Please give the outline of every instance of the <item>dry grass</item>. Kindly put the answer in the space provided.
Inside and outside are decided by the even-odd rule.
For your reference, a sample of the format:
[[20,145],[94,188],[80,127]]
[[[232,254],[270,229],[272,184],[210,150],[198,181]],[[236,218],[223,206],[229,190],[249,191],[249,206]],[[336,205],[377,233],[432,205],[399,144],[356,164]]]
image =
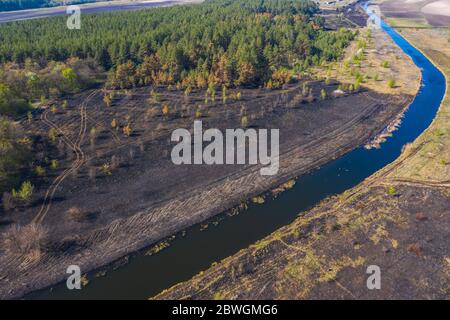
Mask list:
[[9,230],[5,232],[1,239],[1,247],[4,252],[11,255],[24,255],[36,257],[40,257],[43,247],[43,243],[47,235],[47,230],[43,227],[39,225],[35,224],[30,224],[25,226],[13,225]]
[[70,220],[78,222],[83,222],[89,219],[89,214],[85,211],[77,207],[73,207],[67,210],[67,215]]

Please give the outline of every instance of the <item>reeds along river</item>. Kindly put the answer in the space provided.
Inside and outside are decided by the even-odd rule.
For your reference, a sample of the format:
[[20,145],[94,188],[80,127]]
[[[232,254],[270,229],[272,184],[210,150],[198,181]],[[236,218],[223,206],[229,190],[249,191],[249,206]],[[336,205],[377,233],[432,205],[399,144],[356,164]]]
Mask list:
[[218,225],[201,231],[199,226],[188,229],[185,237],[179,236],[171,243],[170,247],[153,256],[148,256],[137,253],[128,264],[115,270],[109,270],[104,277],[92,279],[88,286],[78,291],[68,291],[64,282],[53,288],[31,294],[26,298],[37,299],[146,299],[177,283],[187,280],[199,272],[208,268],[213,263],[233,254],[270,234],[277,229],[291,222],[301,213],[329,196],[341,193],[359,183],[396,159],[405,145],[415,140],[431,123],[435,116],[445,94],[446,82],[444,75],[421,53],[392,28],[382,22],[381,27],[415,63],[422,71],[422,86],[414,101],[405,114],[401,126],[379,149],[367,150],[361,147],[298,179],[294,188],[282,194],[275,199],[269,199],[262,205],[252,205],[243,213],[230,218],[226,218]]

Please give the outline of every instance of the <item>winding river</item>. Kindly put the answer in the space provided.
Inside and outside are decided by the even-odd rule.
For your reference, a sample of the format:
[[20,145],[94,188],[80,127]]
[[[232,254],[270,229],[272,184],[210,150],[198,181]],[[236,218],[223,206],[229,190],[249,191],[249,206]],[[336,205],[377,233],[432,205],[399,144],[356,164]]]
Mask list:
[[432,122],[445,94],[446,80],[443,74],[421,53],[392,28],[382,22],[382,28],[413,61],[422,71],[422,87],[406,113],[399,129],[378,149],[367,150],[361,147],[299,178],[294,188],[282,194],[275,199],[269,199],[262,205],[250,205],[249,209],[239,215],[229,218],[225,218],[217,225],[201,231],[199,226],[191,227],[184,236],[178,235],[168,248],[153,256],[147,256],[142,253],[138,253],[131,257],[129,263],[116,269],[108,270],[106,276],[94,279],[81,291],[68,291],[64,283],[49,289],[30,294],[25,298],[34,299],[146,299],[177,283],[187,280],[201,271],[206,269],[213,263],[231,255],[265,237],[279,228],[292,222],[300,212],[307,210],[329,196],[341,193],[355,186],[385,166],[397,159],[405,145],[415,140]]

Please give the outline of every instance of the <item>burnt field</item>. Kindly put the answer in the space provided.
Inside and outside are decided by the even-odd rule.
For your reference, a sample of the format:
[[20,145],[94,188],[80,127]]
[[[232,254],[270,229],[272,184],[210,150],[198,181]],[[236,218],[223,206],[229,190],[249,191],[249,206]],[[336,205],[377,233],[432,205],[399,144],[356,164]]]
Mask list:
[[[180,299],[184,300],[221,299],[237,300],[242,299],[258,300],[297,299],[313,300],[328,299],[373,299],[377,300],[396,299],[448,299],[448,288],[449,262],[446,258],[449,198],[445,191],[421,186],[398,185],[396,196],[387,195],[385,186],[375,184],[368,188],[358,188],[359,193],[350,192],[325,202],[295,222],[237,254],[189,281],[178,285],[154,297],[156,299]],[[366,267],[374,263],[385,271],[381,290],[366,290]]]
[[[204,91],[195,91],[188,95],[181,91],[158,88],[144,88],[114,93],[98,90],[87,92],[69,99],[65,110],[60,101],[37,113],[31,121],[23,121],[24,127],[40,137],[49,137],[50,128],[57,135],[47,141],[51,151],[36,154],[44,162],[49,157],[58,161],[58,167],[47,170],[45,176],[32,181],[36,188],[32,203],[2,214],[1,232],[13,224],[37,223],[49,230],[43,252],[38,260],[30,259],[26,264],[21,257],[0,256],[2,271],[0,297],[16,297],[62,280],[65,274],[65,266],[75,261],[85,270],[92,270],[224,211],[308,171],[364,143],[385,128],[412,100],[412,96],[381,94],[364,89],[340,96],[332,93],[340,86],[337,82],[324,82],[307,79],[278,90],[255,89],[229,90],[225,102],[220,91],[206,102]],[[278,175],[264,177],[259,174],[260,166],[226,166],[188,165],[176,166],[171,162],[170,153],[175,143],[169,141],[172,131],[179,128],[192,129],[194,120],[202,120],[204,128],[280,128],[280,170]],[[103,102],[105,95],[113,97],[109,106]],[[327,92],[327,98],[320,97],[322,88]],[[26,288],[19,283],[29,283]],[[26,271],[18,273],[17,268]]]

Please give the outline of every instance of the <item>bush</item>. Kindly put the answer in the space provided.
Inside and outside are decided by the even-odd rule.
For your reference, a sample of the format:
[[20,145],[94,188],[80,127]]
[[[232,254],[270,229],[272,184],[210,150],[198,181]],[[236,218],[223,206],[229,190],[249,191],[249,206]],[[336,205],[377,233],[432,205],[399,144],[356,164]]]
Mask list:
[[123,129],[124,136],[125,134],[128,137],[130,137],[132,133],[132,129],[130,124],[127,124]]
[[167,116],[169,114],[170,110],[169,106],[166,104],[165,104],[162,109],[162,111],[163,115]]
[[37,176],[41,177],[45,176],[46,171],[45,170],[42,166],[38,166],[35,168],[35,172]]
[[248,120],[247,116],[243,116],[241,119],[241,126],[243,127],[247,127],[248,125]]
[[111,127],[114,129],[116,129],[118,125],[116,118],[115,120],[114,118],[111,122]]
[[88,220],[89,215],[88,214],[87,212],[77,207],[72,207],[67,211],[67,215],[69,219],[78,222],[82,222]]
[[110,107],[112,104],[112,100],[111,95],[108,94],[104,96],[103,101],[106,107]]
[[55,142],[58,137],[58,133],[56,129],[54,128],[50,128],[48,134],[49,139],[53,142]]
[[395,187],[394,186],[390,186],[387,191],[387,194],[391,196],[393,196],[397,195],[397,191]]
[[47,235],[46,229],[39,225],[35,224],[28,224],[30,225],[22,226],[14,225],[7,231],[6,231],[1,240],[1,247],[7,254],[16,255],[30,255],[36,258],[39,258],[42,252],[43,242]]
[[50,166],[52,170],[56,170],[58,167],[58,161],[54,159],[52,161],[51,159]]
[[27,182],[23,182],[19,190],[17,192],[14,188],[12,191],[12,194],[13,198],[20,201],[27,202],[31,199],[34,189],[34,188],[30,181],[25,181]]
[[394,79],[390,79],[388,82],[388,87],[391,88],[391,89],[396,87],[396,81]]

